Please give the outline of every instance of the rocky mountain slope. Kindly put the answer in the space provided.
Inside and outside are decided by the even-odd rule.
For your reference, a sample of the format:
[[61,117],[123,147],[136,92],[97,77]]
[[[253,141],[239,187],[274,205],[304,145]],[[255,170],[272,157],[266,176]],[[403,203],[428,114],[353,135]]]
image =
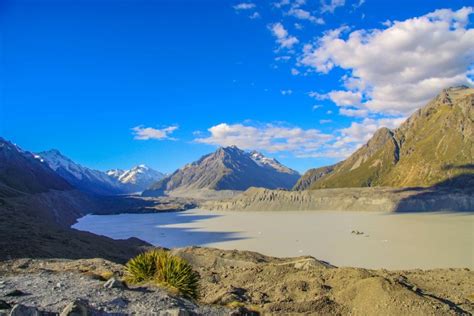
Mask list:
[[298,181],[294,190],[327,188],[384,186],[397,187],[429,186],[440,185],[461,187],[474,186],[474,89],[465,87],[456,87],[443,90],[437,97],[415,113],[398,128],[392,131],[386,128],[379,129],[367,144],[363,146],[348,158],[334,166],[310,170]]
[[146,189],[156,182],[164,178],[166,175],[143,164],[141,164],[132,168],[128,170],[123,170],[117,169],[109,170],[105,173],[110,177],[114,178],[124,185],[128,192],[140,192]]
[[123,187],[122,183],[100,171],[87,168],[73,161],[59,152],[58,150],[49,150],[37,154],[36,156],[38,160],[45,163],[59,175],[76,188],[86,192],[102,195],[120,194],[126,192]]
[[0,197],[4,197],[45,192],[52,190],[57,190],[61,191],[68,190],[74,189],[69,183],[59,176],[47,166],[36,159],[32,153],[24,151],[15,145],[0,137]]
[[0,260],[22,257],[42,257],[87,258],[99,256],[122,262],[139,251],[147,244],[137,239],[118,241],[88,233],[74,230],[69,228],[78,218],[96,209],[98,205],[96,200],[76,189],[48,166],[33,155],[7,141],[0,139],[0,212],[2,219],[0,223]]
[[248,153],[239,149],[235,145],[230,147],[220,148],[213,153],[204,156],[197,161],[187,165],[152,186],[147,190],[143,192],[143,196],[157,196],[165,194],[166,191],[181,190],[198,190],[202,189],[221,190],[245,190],[250,187],[261,187],[274,189],[279,188],[291,188],[296,182],[299,177],[299,173],[284,166],[274,159],[268,158],[257,152]]

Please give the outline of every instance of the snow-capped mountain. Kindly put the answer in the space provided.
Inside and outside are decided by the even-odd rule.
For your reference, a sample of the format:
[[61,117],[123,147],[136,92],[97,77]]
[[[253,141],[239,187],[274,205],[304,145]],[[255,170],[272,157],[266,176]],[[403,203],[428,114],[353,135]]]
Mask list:
[[36,154],[35,158],[45,163],[59,175],[71,184],[77,188],[84,191],[97,194],[107,195],[125,193],[126,191],[121,183],[114,178],[101,171],[90,169],[81,165],[76,163],[67,157],[63,155],[57,150],[54,149]]
[[149,187],[149,186],[165,177],[165,174],[155,170],[143,164],[131,168],[130,170],[125,170],[117,169],[109,170],[105,173],[110,176],[116,179],[121,183],[129,187],[132,192],[137,192],[142,191]]
[[119,169],[111,169],[107,171],[106,172],[107,175],[116,179],[118,179],[124,172],[125,174],[125,170]]
[[27,193],[42,193],[50,190],[65,191],[74,189],[70,184],[52,170],[46,165],[34,157],[32,153],[23,150],[14,144],[0,137],[0,197],[11,196],[15,196]]
[[299,175],[300,174],[296,171],[287,167],[274,158],[270,158],[265,156],[261,153],[256,151],[252,151],[251,153],[250,151],[250,157],[260,166],[271,168],[272,168],[280,172],[285,173],[297,175]]
[[252,186],[272,189],[281,188],[289,189],[293,187],[300,175],[295,171],[282,165],[276,160],[265,156],[257,152],[246,152],[234,146],[220,148],[213,153],[206,155],[194,162],[186,165],[169,176],[152,185],[149,189],[143,192],[143,196],[159,196],[171,191],[180,190],[199,190],[206,189],[219,191],[220,190],[245,190]]

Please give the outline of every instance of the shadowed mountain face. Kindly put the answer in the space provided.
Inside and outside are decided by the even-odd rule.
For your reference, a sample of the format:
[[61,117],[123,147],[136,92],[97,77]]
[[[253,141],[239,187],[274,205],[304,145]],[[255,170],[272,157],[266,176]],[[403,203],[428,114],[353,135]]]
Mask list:
[[150,188],[142,194],[146,196],[163,195],[166,191],[171,191],[179,189],[196,190],[204,189],[219,190],[245,190],[251,187],[261,187],[273,189],[280,188],[289,189],[294,185],[299,177],[297,172],[284,166],[274,159],[268,158],[259,153],[254,152],[250,153],[245,152],[234,146],[230,147],[220,148],[215,152],[203,157],[197,161],[187,165],[150,187]]
[[473,168],[465,167],[474,165],[474,89],[465,87],[457,87],[443,90],[436,98],[415,113],[398,128],[392,131],[386,128],[379,129],[367,144],[363,146],[348,158],[334,166],[309,170],[299,181],[294,189],[299,190],[306,189],[385,186],[398,187],[429,187],[443,182],[443,186],[453,186],[460,187],[472,185]]
[[62,191],[74,189],[70,184],[58,175],[46,165],[35,158],[33,154],[24,151],[13,144],[1,138],[0,139],[0,197],[4,197],[21,195],[27,193],[39,193],[46,192],[52,189]]
[[38,153],[38,159],[44,162],[59,175],[75,187],[85,192],[103,195],[108,195],[124,193],[126,192],[125,187],[119,181],[103,172],[97,170],[93,170],[78,164],[62,154],[57,150],[51,150]]
[[101,257],[120,262],[124,262],[132,255],[138,252],[148,244],[136,239],[118,241],[84,232],[69,229],[70,225],[78,218],[96,209],[98,205],[95,200],[77,190],[38,157],[29,152],[24,151],[13,144],[0,138],[0,212],[1,216],[0,225],[0,260],[23,257],[46,258],[92,258]]

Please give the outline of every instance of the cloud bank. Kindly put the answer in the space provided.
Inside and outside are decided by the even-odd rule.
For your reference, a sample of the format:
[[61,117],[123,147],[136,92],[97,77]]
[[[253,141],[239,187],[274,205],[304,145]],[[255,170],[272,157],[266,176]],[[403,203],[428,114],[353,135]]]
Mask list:
[[473,14],[473,7],[465,7],[456,11],[448,9],[438,10],[422,16],[405,20],[386,23],[387,27],[383,29],[359,30],[348,33],[347,26],[328,31],[314,43],[305,45],[299,63],[312,68],[317,72],[325,74],[337,67],[348,71],[348,75],[343,76],[344,90],[328,92],[327,97],[339,106],[354,106],[378,113],[408,114],[432,99],[434,93],[446,87],[462,84],[472,84],[474,56],[474,29],[467,28],[469,16]]

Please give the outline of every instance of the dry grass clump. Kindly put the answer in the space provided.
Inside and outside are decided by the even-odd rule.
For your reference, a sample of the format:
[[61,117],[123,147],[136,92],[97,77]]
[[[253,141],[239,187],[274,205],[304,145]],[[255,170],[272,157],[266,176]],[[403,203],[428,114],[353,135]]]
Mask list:
[[194,271],[189,263],[180,257],[170,254],[169,251],[155,249],[140,254],[128,261],[125,267],[125,281],[131,284],[150,283],[165,287],[185,297],[192,298],[197,298],[199,293],[199,282],[200,278],[198,273]]

